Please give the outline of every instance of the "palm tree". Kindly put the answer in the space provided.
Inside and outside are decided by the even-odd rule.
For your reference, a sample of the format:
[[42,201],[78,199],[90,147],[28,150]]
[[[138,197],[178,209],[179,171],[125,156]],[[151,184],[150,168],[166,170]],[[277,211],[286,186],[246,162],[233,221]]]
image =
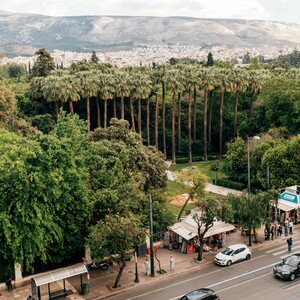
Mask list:
[[219,91],[221,94],[220,108],[220,112],[219,137],[219,158],[222,159],[223,153],[222,154],[223,148],[223,116],[224,98],[225,92],[231,90],[232,86],[232,82],[228,79],[232,76],[230,70],[224,69],[217,69],[215,72],[216,86]]
[[134,95],[138,102],[138,132],[141,136],[142,132],[142,127],[141,108],[141,100],[146,100],[149,96],[151,92],[152,84],[152,83],[148,74],[140,73],[136,73],[134,77],[133,83],[134,85]]
[[115,81],[115,96],[121,98],[121,119],[124,119],[124,97],[129,97],[130,95],[130,90],[129,83],[130,77],[129,73],[125,70],[118,70],[118,71],[114,73]]
[[166,77],[167,88],[171,91],[172,95],[172,163],[174,164],[176,163],[175,144],[175,124],[176,104],[176,95],[181,92],[184,88],[183,84],[182,83],[182,75],[179,69],[172,69],[167,72]]
[[239,92],[245,92],[247,88],[248,84],[247,78],[247,74],[244,70],[240,69],[233,69],[232,72],[233,87],[233,91],[235,95],[234,115],[234,137],[237,137],[237,127],[238,121],[237,123],[238,113],[238,108]]
[[56,118],[58,119],[59,116],[58,101],[62,100],[61,89],[61,78],[54,76],[49,76],[44,78],[41,89],[43,93],[43,97],[49,102],[54,102],[55,106]]
[[43,93],[42,89],[43,85],[44,77],[35,77],[31,79],[30,83],[30,87],[29,91],[32,97],[37,100],[42,100],[42,105],[44,115],[46,112],[45,106],[45,102],[43,98]]
[[76,74],[80,80],[81,90],[81,97],[86,98],[86,102],[87,122],[87,133],[90,134],[90,97],[96,97],[98,88],[97,84],[96,79],[90,71],[81,71],[83,72],[79,72]]
[[62,98],[69,102],[69,106],[71,115],[75,114],[74,113],[73,102],[74,100],[76,102],[80,100],[80,83],[79,79],[72,75],[65,75],[65,76],[61,78],[61,90]]
[[98,86],[99,90],[98,90],[100,97],[104,102],[104,128],[107,128],[107,101],[113,98],[115,90],[114,85],[115,81],[114,83],[115,77],[111,74],[109,74],[101,73],[98,79]]

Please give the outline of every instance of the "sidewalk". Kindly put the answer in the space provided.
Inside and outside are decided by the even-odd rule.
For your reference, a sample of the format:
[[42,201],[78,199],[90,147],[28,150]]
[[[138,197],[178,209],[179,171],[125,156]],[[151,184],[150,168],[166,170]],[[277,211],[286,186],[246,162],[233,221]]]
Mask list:
[[[184,254],[177,250],[170,250],[166,248],[157,247],[157,256],[160,261],[162,269],[167,272],[161,276],[157,272],[159,269],[157,260],[154,258],[155,268],[155,277],[146,276],[145,272],[144,259],[150,255],[143,255],[138,258],[138,275],[139,283],[134,283],[135,279],[135,260],[126,262],[126,267],[123,272],[120,282],[120,287],[116,289],[112,288],[119,270],[119,266],[110,266],[107,271],[99,270],[92,270],[90,273],[90,292],[85,295],[80,295],[80,283],[78,277],[72,277],[66,281],[67,285],[67,289],[72,291],[72,294],[64,298],[56,298],[59,299],[82,300],[90,300],[105,299],[106,297],[114,295],[138,285],[148,284],[155,281],[181,273],[189,271],[195,268],[202,269],[205,265],[213,263],[214,256],[218,252],[203,252],[204,260],[200,262],[196,261],[197,253]],[[0,300],[26,300],[31,293],[31,286],[28,284],[24,286],[16,288],[10,293],[3,291],[0,292]],[[261,228],[258,233],[259,244],[252,243],[251,251],[254,252],[259,249],[273,247],[284,238],[284,236],[265,242],[263,228]],[[241,235],[241,230],[235,232],[226,236],[225,246],[238,243],[248,244],[249,238]],[[170,272],[169,267],[170,254],[175,258],[175,268],[174,272]],[[297,236],[300,225],[298,224],[294,226],[294,232],[293,236]],[[45,295],[42,300],[48,299]],[[55,287],[53,283],[53,289]]]

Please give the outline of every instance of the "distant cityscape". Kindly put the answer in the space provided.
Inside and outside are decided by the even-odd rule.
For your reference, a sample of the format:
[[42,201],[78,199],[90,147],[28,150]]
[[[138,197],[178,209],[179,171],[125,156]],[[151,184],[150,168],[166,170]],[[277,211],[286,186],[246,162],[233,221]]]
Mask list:
[[[230,61],[241,65],[244,55],[249,54],[250,58],[261,57],[265,60],[268,60],[276,58],[281,55],[285,55],[300,50],[300,45],[293,47],[286,47],[280,48],[268,46],[257,48],[229,48],[225,46],[214,46],[210,48],[206,47],[205,48],[186,45],[173,45],[169,46],[136,47],[129,51],[105,52],[96,52],[100,63],[108,63],[118,67],[145,65],[152,65],[152,63],[161,64],[168,62],[172,58],[186,58],[195,59],[201,61],[206,61],[208,53],[212,52],[214,60],[226,61]],[[92,53],[75,52],[56,50],[54,52],[50,52],[55,62],[59,66],[68,67],[73,63],[80,61],[89,61]],[[28,66],[29,64],[32,66],[37,56],[17,56],[13,58],[4,57],[0,58],[0,64],[4,64],[15,63]]]

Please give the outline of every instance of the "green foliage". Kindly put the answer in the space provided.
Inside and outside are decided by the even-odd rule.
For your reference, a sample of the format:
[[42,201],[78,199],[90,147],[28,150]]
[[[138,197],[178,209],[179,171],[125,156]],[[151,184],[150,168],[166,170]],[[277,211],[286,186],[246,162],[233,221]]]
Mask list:
[[214,181],[214,184],[225,187],[242,191],[243,190],[246,188],[246,184],[241,182],[234,181],[229,179],[222,178]]
[[30,76],[33,77],[46,77],[51,74],[50,73],[50,72],[55,69],[55,64],[53,59],[50,54],[46,49],[42,48],[42,49],[37,50],[35,54],[38,56],[32,68]]
[[36,127],[45,134],[47,134],[54,129],[54,127],[56,123],[52,116],[49,114],[46,114],[42,115],[37,115],[33,117],[32,116],[31,122],[34,127]]
[[19,78],[24,74],[25,74],[24,66],[23,68],[21,65],[14,63],[12,63],[7,66],[7,72],[9,77],[12,78]]
[[92,62],[96,64],[98,64],[99,60],[98,56],[97,56],[95,51],[93,51],[91,56],[91,60],[90,58],[91,62]]

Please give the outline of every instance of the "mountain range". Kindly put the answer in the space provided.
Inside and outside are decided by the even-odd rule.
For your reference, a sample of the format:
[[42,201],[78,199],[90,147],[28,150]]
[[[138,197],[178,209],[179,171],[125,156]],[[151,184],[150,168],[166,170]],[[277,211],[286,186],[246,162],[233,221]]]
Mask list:
[[33,14],[25,14],[0,11],[0,52],[8,57],[20,55],[33,55],[37,49],[45,48],[49,51],[58,50],[80,52],[129,50],[136,47],[175,45],[174,44],[208,47],[223,45],[229,47],[259,47],[268,45],[278,47],[296,47],[300,42],[300,24],[296,24],[270,21],[225,19],[203,19],[184,17],[157,17],[99,16],[56,17]]

